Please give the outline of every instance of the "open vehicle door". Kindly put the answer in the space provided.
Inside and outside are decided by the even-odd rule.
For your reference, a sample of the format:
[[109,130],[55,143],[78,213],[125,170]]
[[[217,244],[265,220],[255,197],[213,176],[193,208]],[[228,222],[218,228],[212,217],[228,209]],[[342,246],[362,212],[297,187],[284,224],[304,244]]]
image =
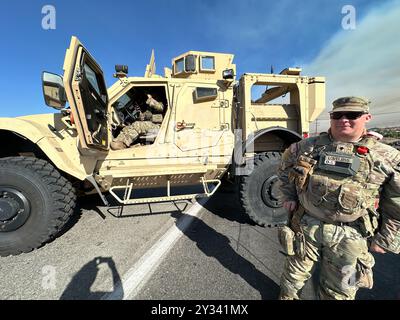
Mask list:
[[72,37],[70,45],[66,52],[63,69],[64,69],[64,86],[71,110],[72,116],[78,132],[80,145],[84,149],[88,149],[93,148],[107,150],[109,149],[109,142],[111,135],[108,119],[109,110],[107,90],[102,70],[98,64],[76,37]]

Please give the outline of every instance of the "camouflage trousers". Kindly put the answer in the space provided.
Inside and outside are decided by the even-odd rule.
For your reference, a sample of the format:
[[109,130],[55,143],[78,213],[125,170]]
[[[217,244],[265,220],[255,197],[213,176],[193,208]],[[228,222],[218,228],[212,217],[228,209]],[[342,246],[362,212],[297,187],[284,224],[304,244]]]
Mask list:
[[147,133],[152,132],[156,133],[159,129],[160,128],[158,124],[154,124],[153,122],[149,121],[137,121],[125,127],[124,127],[118,135],[114,140],[115,142],[119,141],[123,142],[126,146],[129,146],[137,140],[139,136]]
[[287,299],[299,299],[298,295],[308,279],[311,277],[314,266],[317,261],[321,261],[321,270],[319,279],[318,294],[319,299],[327,300],[331,299],[340,300],[354,300],[358,289],[362,287],[372,288],[372,268],[375,263],[374,257],[369,253],[367,240],[361,235],[357,229],[346,225],[341,226],[325,223],[309,215],[305,214],[301,221],[301,226],[304,233],[305,243],[305,258],[295,255],[287,256],[280,284],[281,290],[280,298]]

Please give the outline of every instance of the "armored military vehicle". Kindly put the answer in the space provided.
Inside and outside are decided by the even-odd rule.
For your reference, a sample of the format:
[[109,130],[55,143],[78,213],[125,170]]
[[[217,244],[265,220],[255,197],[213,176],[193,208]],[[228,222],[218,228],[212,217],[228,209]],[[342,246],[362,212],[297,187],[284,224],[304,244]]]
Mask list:
[[[30,251],[53,239],[71,217],[79,195],[97,193],[107,206],[106,191],[121,204],[144,203],[188,199],[198,196],[211,197],[224,179],[238,186],[241,202],[246,213],[259,225],[276,225],[286,220],[286,214],[279,200],[276,171],[282,151],[292,143],[308,135],[309,125],[323,110],[325,101],[325,82],[323,77],[309,77],[300,75],[301,69],[289,67],[278,74],[245,73],[236,81],[236,69],[232,54],[190,51],[172,59],[172,68],[165,68],[163,76],[156,74],[153,54],[143,77],[129,77],[127,66],[117,65],[114,84],[107,89],[101,67],[76,37],[72,38],[65,55],[63,76],[47,72],[42,75],[43,95],[47,105],[57,109],[56,113],[7,118],[0,118],[0,138],[3,143],[0,153],[0,252],[2,256]],[[112,151],[110,144],[123,127],[137,121],[137,110],[144,108],[149,95],[164,106],[158,132],[144,133],[131,147]],[[163,195],[137,197],[137,191],[148,188],[163,188]],[[183,186],[199,186],[196,192],[181,190],[194,190]]]

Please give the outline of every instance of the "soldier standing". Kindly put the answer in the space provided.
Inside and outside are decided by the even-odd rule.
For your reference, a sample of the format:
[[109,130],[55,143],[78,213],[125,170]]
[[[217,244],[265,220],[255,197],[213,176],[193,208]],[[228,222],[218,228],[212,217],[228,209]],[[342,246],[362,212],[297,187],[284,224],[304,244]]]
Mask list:
[[331,121],[329,131],[316,137],[312,137],[293,144],[284,152],[279,172],[283,197],[283,205],[289,212],[288,225],[279,229],[279,240],[287,254],[284,270],[281,279],[280,299],[299,299],[298,295],[307,280],[311,277],[314,264],[320,260],[321,266],[318,293],[319,299],[354,299],[358,288],[373,288],[372,268],[375,262],[370,251],[381,253],[389,252],[400,253],[400,151],[378,141],[376,136],[367,132],[365,125],[371,119],[368,100],[356,97],[343,97],[334,101],[330,117]]
[[[138,120],[129,125],[124,127],[118,135],[111,143],[110,147],[114,150],[119,150],[127,148],[132,144],[138,139],[140,135],[150,132],[156,133],[159,129],[162,121],[162,114],[153,114],[149,109],[144,112],[140,112]],[[154,99],[150,94],[147,94],[148,98],[146,102],[150,109],[159,113],[163,112],[164,108],[163,104]]]

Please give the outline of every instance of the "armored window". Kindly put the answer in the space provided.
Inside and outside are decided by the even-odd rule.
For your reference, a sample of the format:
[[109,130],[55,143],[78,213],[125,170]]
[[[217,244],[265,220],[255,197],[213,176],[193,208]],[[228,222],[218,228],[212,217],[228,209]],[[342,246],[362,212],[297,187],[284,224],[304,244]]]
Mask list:
[[211,56],[201,56],[200,63],[200,70],[203,71],[215,71],[215,57]]
[[185,72],[189,72],[192,73],[196,72],[196,61],[197,57],[194,55],[190,54],[185,57]]
[[97,80],[95,72],[86,64],[84,66],[85,73],[88,80],[92,86],[96,91],[100,96],[100,91]]
[[183,58],[176,60],[175,65],[175,74],[176,74],[180,73],[184,71],[184,58]]
[[194,92],[194,95],[195,101],[201,101],[215,99],[217,96],[217,88],[198,87],[197,87]]
[[127,95],[129,94],[125,94],[119,98],[113,105],[116,109],[120,110],[125,108],[131,101],[131,98]]
[[100,90],[100,87],[102,87],[101,83],[99,83],[99,77],[96,73],[89,65],[85,63],[84,66],[84,70],[86,78],[92,87],[105,103],[107,99],[104,93],[105,88],[102,89],[104,90]]

